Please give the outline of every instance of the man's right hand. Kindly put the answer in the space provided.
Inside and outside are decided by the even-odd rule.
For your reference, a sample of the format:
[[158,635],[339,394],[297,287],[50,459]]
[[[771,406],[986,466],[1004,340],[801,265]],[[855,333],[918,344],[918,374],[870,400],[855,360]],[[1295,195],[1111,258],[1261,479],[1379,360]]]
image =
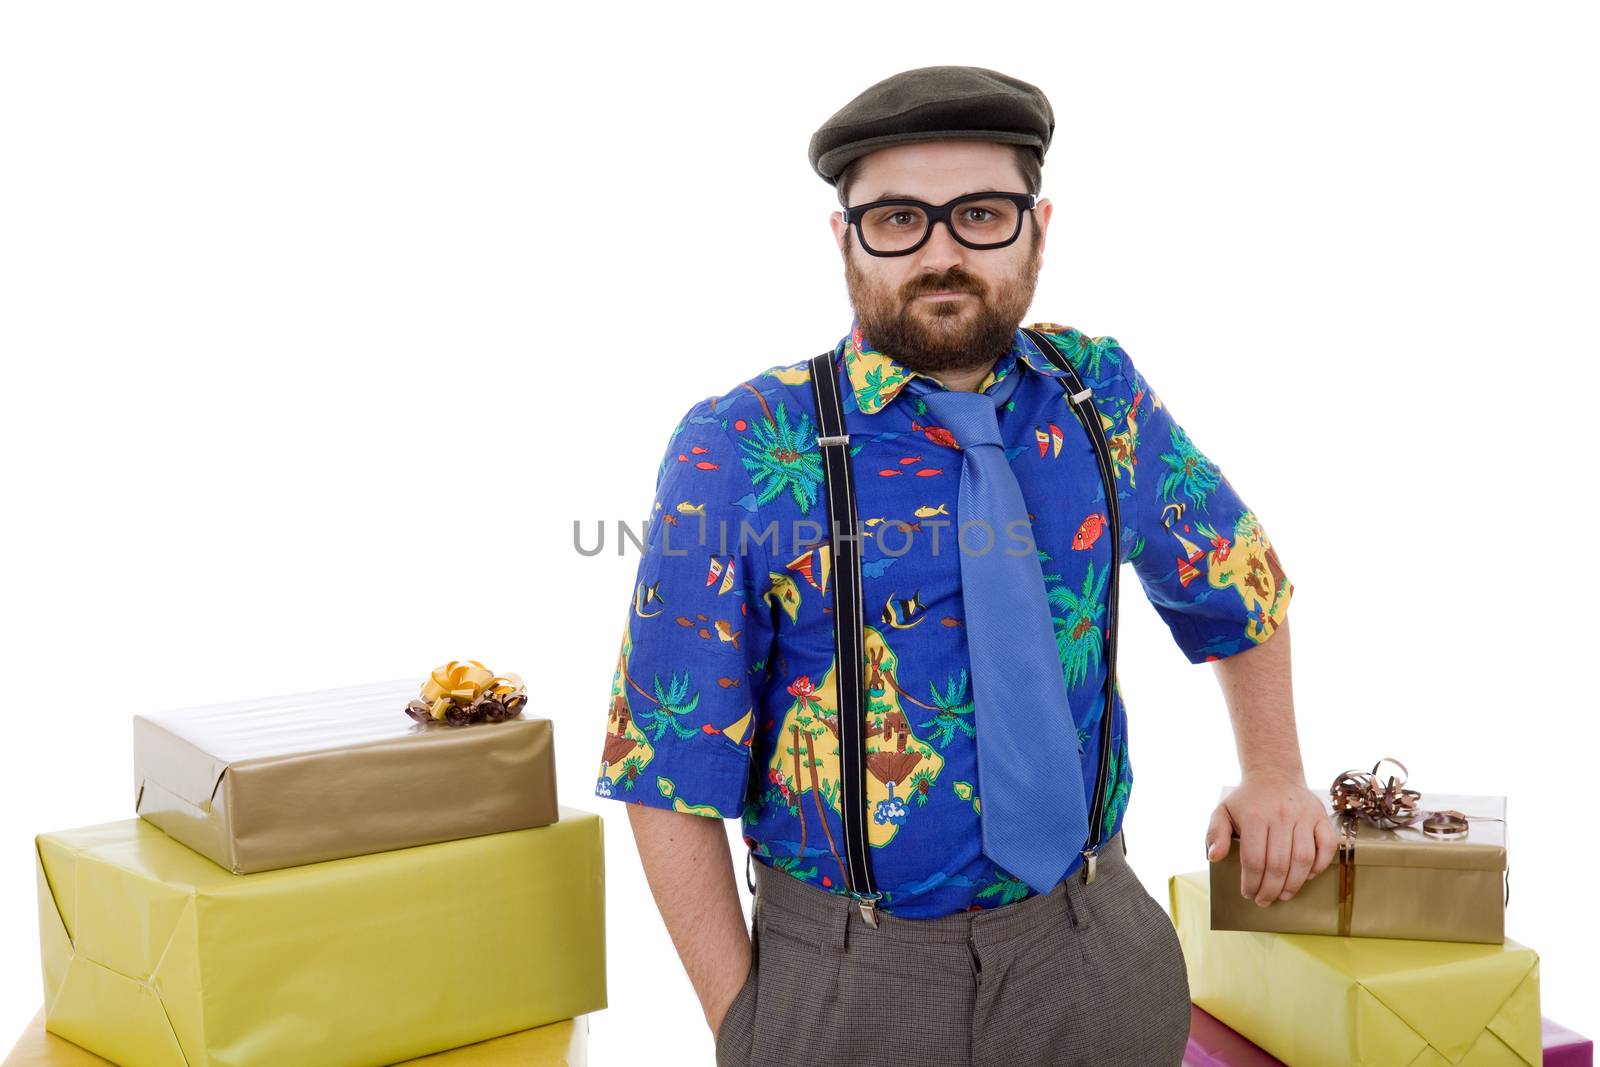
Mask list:
[[733,1002],[737,997],[745,982],[749,980],[749,971],[753,964],[748,958],[739,983],[726,992],[725,997],[720,999],[720,1007],[713,1018],[708,1013],[707,1020],[712,1032],[714,1041],[719,1037],[722,1023]]

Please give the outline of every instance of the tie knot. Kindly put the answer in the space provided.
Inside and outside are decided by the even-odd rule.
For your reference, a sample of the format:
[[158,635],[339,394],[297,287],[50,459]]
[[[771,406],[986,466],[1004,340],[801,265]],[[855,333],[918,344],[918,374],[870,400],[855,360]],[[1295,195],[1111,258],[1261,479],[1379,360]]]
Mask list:
[[954,390],[938,387],[920,378],[913,378],[913,392],[926,406],[931,419],[951,433],[958,447],[966,449],[982,445],[1003,445],[998,423],[998,407],[1006,402],[1014,390],[1021,371],[1014,368],[989,394],[963,390]]

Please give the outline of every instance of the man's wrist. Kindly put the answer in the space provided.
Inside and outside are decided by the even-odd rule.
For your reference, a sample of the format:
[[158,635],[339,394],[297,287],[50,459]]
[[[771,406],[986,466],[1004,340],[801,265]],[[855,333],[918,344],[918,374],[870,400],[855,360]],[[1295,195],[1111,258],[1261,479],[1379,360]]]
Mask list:
[[1242,769],[1242,784],[1277,785],[1292,785],[1307,788],[1303,767],[1297,764],[1292,767],[1274,766]]

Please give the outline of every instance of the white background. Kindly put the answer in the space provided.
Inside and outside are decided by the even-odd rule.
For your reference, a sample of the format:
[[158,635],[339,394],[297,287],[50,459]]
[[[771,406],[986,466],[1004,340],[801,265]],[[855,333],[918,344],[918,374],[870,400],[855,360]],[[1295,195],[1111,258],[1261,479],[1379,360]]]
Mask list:
[[[593,797],[610,679],[638,556],[579,557],[572,524],[644,520],[666,436],[690,403],[835,344],[850,324],[840,262],[826,225],[834,195],[805,162],[810,132],[860,90],[899,69],[942,62],[991,66],[1042,86],[1058,114],[1042,190],[1056,205],[1033,319],[1116,336],[1186,428],[1260,514],[1297,589],[1291,613],[1298,723],[1310,785],[1392,754],[1424,791],[1507,794],[1512,822],[1510,936],[1542,952],[1543,1013],[1596,1037],[1594,657],[1596,325],[1595,23],[1574,4],[978,5],[600,5],[351,3],[7,5],[0,15],[0,333],[6,417],[0,425],[6,726],[0,801],[0,1049],[40,1005],[31,835],[132,815],[130,716],[137,712],[413,675],[454,656],[525,674],[537,713],[555,720],[562,800],[606,817],[610,1008],[592,1018],[592,1062],[619,1065],[670,1047],[710,1063],[710,1035],[645,884],[622,805]],[[1211,801],[1238,769],[1213,669],[1184,661],[1127,568],[1121,661],[1137,782],[1127,822],[1131,862],[1159,901],[1169,873],[1199,869]]]

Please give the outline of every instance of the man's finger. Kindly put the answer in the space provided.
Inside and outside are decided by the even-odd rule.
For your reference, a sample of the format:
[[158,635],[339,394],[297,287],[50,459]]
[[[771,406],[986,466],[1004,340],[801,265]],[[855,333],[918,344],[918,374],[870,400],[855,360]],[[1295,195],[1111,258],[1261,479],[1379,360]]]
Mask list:
[[1289,869],[1292,840],[1290,825],[1285,821],[1275,819],[1266,825],[1265,863],[1259,889],[1254,898],[1258,905],[1266,906],[1279,897],[1282,892]]
[[1293,824],[1290,854],[1290,865],[1283,890],[1278,899],[1283,900],[1289,899],[1299,891],[1310,874],[1312,864],[1316,855],[1316,848],[1314,840],[1314,826],[1303,819]]
[[1314,827],[1316,848],[1316,859],[1313,865],[1313,874],[1319,873],[1330,865],[1337,854],[1338,834],[1325,815],[1317,821]]
[[1260,819],[1247,818],[1240,821],[1239,828],[1240,841],[1239,846],[1241,873],[1241,894],[1246,898],[1255,897],[1262,879],[1267,844],[1264,824]]
[[1230,848],[1233,829],[1232,822],[1224,806],[1219,804],[1214,808],[1210,821],[1206,838],[1208,860],[1215,862],[1225,858]]

